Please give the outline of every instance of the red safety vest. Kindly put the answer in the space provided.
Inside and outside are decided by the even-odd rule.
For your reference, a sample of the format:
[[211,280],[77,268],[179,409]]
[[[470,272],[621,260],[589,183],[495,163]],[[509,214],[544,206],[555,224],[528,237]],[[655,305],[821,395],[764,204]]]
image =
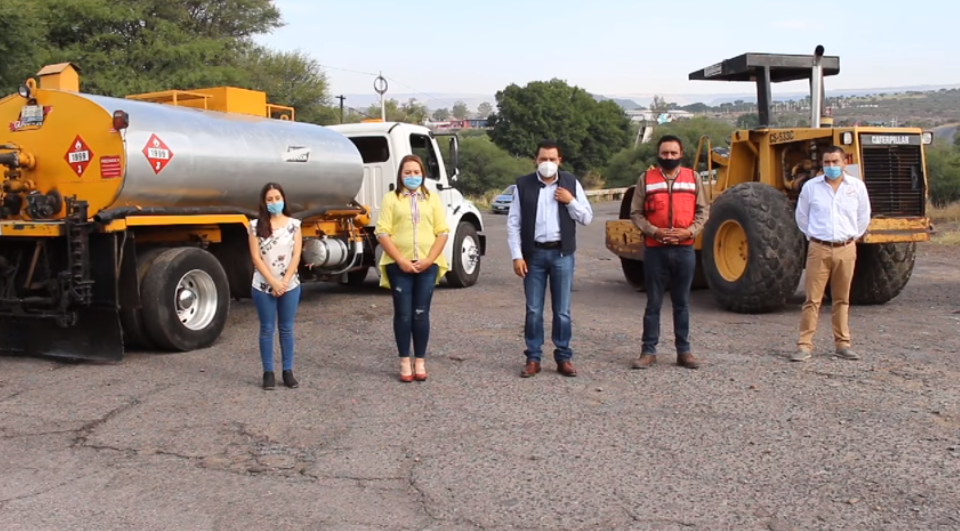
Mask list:
[[[648,170],[645,177],[645,202],[644,215],[653,226],[666,229],[673,228],[688,228],[693,224],[696,214],[697,192],[697,175],[689,168],[681,167],[679,173],[675,179],[671,188],[659,168]],[[661,246],[666,245],[650,236],[645,236],[646,246]],[[695,238],[679,241],[678,245],[694,245]]]

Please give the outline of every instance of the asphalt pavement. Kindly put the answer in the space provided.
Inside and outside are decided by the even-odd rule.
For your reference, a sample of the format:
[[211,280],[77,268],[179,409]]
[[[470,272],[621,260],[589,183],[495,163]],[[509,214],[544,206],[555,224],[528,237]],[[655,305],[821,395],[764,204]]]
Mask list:
[[596,204],[594,224],[580,231],[573,309],[576,379],[557,374],[548,338],[542,374],[521,380],[523,303],[522,283],[512,272],[506,243],[505,216],[487,215],[489,249],[478,285],[462,290],[440,286],[434,296],[428,382],[399,383],[389,293],[377,286],[373,272],[359,291],[333,285],[306,285],[296,326],[298,389],[261,390],[257,316],[250,300],[233,304],[228,330],[213,348],[184,354],[131,353],[120,364],[70,364],[30,358],[0,358],[0,530],[415,530],[542,529],[667,530],[960,529],[960,270],[960,251],[924,244],[914,278],[901,296],[884,306],[851,309],[856,362],[831,358],[829,307],[823,309],[815,357],[806,363],[789,363],[799,323],[800,295],[780,312],[755,317],[719,312],[706,291],[695,291],[692,313],[694,353],[705,361],[698,371],[674,366],[670,303],[664,305],[660,363],[645,372],[629,368],[639,351],[644,297],[624,283],[618,260],[604,248],[604,221],[616,218],[617,203]]

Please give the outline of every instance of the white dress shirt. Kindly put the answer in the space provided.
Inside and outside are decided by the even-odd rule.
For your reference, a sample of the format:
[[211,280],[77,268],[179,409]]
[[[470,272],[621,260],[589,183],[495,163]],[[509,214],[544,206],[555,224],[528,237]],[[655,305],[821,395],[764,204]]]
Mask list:
[[862,237],[866,232],[871,219],[871,207],[866,187],[863,181],[844,172],[836,192],[822,174],[805,183],[801,191],[796,208],[796,221],[800,230],[806,237],[828,242],[841,242]]
[[[560,241],[561,237],[559,221],[559,210],[560,203],[554,197],[558,187],[559,174],[551,184],[544,183],[542,178],[537,172],[537,177],[544,186],[540,188],[538,197],[537,218],[534,231],[534,240],[541,243],[546,242]],[[520,190],[519,186],[514,192],[507,219],[508,237],[508,242],[513,260],[523,259],[520,230],[521,230],[521,207],[519,197]],[[576,181],[576,197],[566,205],[571,218],[576,222],[584,226],[589,224],[592,220],[593,215],[592,208],[579,181]]]

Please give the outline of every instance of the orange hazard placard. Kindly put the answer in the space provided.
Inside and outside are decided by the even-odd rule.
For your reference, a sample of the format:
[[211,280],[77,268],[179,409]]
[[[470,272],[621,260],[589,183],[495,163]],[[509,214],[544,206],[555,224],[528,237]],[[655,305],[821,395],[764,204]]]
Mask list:
[[82,138],[78,135],[66,153],[64,158],[74,172],[80,177],[84,174],[87,168],[93,159],[94,155],[92,151],[85,143]]
[[174,155],[170,149],[156,134],[152,134],[142,152],[150,163],[151,167],[157,175],[170,163]]

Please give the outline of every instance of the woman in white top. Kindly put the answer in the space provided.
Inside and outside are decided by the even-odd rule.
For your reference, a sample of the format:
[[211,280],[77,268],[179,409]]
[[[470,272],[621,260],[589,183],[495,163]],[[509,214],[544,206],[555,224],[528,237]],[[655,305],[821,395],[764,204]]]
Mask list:
[[252,286],[252,297],[258,312],[260,323],[259,345],[263,369],[263,389],[275,388],[273,341],[274,333],[278,323],[283,368],[282,377],[284,385],[291,388],[299,387],[293,375],[294,343],[293,327],[301,292],[298,274],[302,245],[301,221],[291,217],[286,205],[283,189],[278,183],[268,183],[262,188],[259,209],[259,220],[251,220],[249,240],[250,250],[255,269]]

